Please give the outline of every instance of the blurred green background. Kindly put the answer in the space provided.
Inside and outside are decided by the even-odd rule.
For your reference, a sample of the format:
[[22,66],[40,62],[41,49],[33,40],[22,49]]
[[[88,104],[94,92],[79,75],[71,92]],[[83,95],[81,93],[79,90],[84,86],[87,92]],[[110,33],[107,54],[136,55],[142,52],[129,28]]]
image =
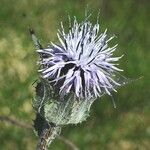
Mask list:
[[[67,16],[68,12],[72,16],[76,15],[80,22],[84,16],[85,7],[88,3],[89,9],[92,13],[91,21],[95,22],[98,10],[100,9],[100,18],[101,30],[102,32],[106,27],[110,36],[115,33],[118,38],[112,41],[119,44],[116,55],[125,54],[125,55],[120,62],[120,67],[125,70],[123,75],[135,79],[143,75],[143,78],[132,83],[118,90],[118,93],[114,95],[117,106],[117,109],[114,109],[109,97],[105,96],[95,102],[91,110],[91,114],[87,121],[77,126],[67,126],[63,128],[62,135],[66,138],[71,140],[78,146],[80,150],[148,150],[150,146],[150,85],[150,49],[150,1],[148,0],[0,0],[0,115],[8,116],[12,118],[16,118],[21,121],[31,124],[35,116],[32,107],[32,99],[34,91],[34,88],[32,84],[38,77],[36,64],[37,56],[30,36],[28,32],[28,27],[31,26],[36,32],[41,41],[45,45],[51,41],[57,42],[56,34],[62,20],[66,26],[68,22]],[[0,122],[0,150],[32,150],[36,148],[37,138],[32,131],[14,126],[9,123],[4,122]],[[71,149],[60,140],[56,139],[52,144],[50,149],[55,150],[69,150]]]

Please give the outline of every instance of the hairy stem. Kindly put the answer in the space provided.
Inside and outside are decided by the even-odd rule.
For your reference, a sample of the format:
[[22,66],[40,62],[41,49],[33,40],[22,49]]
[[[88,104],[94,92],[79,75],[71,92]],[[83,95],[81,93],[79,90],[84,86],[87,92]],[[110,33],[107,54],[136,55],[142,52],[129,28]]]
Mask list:
[[36,150],[47,150],[48,147],[55,138],[56,136],[60,134],[61,128],[58,126],[51,126],[50,124],[49,128],[44,129],[40,137],[38,138],[40,138],[38,143],[37,148]]

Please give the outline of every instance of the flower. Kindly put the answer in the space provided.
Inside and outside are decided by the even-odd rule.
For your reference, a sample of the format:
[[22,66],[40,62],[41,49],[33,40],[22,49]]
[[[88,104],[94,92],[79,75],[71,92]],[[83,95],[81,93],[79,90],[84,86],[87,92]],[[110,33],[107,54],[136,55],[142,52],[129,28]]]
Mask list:
[[51,42],[51,45],[45,48],[41,48],[37,50],[41,57],[39,61],[40,66],[39,72],[41,73],[41,77],[45,79],[55,87],[59,89],[59,94],[66,95],[71,92],[74,92],[77,97],[82,97],[89,98],[94,97],[96,98],[101,96],[105,93],[111,96],[111,91],[116,91],[116,86],[122,85],[116,81],[115,77],[118,71],[124,71],[116,67],[116,62],[122,57],[114,57],[113,54],[116,49],[117,45],[110,47],[108,46],[108,42],[114,38],[114,36],[107,39],[107,29],[102,33],[99,34],[99,26],[98,21],[94,25],[89,21],[88,16],[82,23],[78,23],[76,18],[74,18],[73,24],[70,23],[71,27],[67,34],[64,30],[63,24],[61,22],[61,32],[59,29],[57,34],[60,44],[55,44]]

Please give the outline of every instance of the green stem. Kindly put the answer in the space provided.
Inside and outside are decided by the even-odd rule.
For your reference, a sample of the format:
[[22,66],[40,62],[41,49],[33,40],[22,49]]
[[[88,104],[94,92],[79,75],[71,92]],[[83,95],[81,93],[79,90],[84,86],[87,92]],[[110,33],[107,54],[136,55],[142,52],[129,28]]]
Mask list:
[[51,126],[48,128],[44,129],[40,137],[38,138],[40,138],[37,146],[36,150],[47,150],[48,147],[51,143],[56,137],[59,133],[60,135],[61,127],[57,126],[51,127]]

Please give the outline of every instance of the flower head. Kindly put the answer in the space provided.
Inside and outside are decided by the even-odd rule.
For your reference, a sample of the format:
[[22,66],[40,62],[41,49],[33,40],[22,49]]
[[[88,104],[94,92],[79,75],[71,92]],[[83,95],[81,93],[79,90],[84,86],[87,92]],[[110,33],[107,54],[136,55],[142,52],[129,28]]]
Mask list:
[[115,91],[116,86],[121,86],[115,79],[115,74],[119,71],[123,71],[116,67],[116,62],[122,57],[114,57],[113,54],[116,49],[117,45],[110,47],[108,46],[108,42],[114,38],[114,37],[107,38],[106,30],[102,33],[99,34],[99,26],[98,22],[94,25],[86,18],[83,22],[79,23],[77,21],[75,17],[72,26],[67,34],[64,30],[63,24],[61,22],[61,31],[58,31],[57,35],[60,42],[60,44],[51,43],[50,47],[38,49],[37,51],[41,56],[39,63],[41,66],[39,70],[42,77],[59,89],[59,92],[64,95],[68,94],[70,92],[74,92],[77,97],[99,97],[106,92],[109,96],[111,91]]

